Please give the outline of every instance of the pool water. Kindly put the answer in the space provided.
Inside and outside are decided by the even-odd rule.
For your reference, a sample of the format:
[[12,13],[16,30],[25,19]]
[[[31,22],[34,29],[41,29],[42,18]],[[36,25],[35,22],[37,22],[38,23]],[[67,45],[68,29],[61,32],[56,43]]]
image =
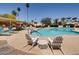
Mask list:
[[71,30],[73,30],[73,28],[41,28],[36,31],[33,31],[31,34],[34,36],[56,36],[69,35],[79,35],[79,32],[75,32]]

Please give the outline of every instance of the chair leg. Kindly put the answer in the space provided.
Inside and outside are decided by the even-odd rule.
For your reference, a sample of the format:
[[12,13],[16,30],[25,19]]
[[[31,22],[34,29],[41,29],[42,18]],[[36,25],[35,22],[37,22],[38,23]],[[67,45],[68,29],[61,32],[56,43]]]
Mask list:
[[32,47],[27,51],[29,51],[36,46],[35,44],[37,43],[34,43],[33,45],[32,43]]
[[27,47],[29,45],[24,45],[23,48]]
[[51,51],[53,54],[54,56],[54,52],[52,47],[51,46]]
[[49,45],[48,45],[50,49],[54,56],[53,48]]
[[64,56],[64,53],[60,47],[61,54],[62,53]]

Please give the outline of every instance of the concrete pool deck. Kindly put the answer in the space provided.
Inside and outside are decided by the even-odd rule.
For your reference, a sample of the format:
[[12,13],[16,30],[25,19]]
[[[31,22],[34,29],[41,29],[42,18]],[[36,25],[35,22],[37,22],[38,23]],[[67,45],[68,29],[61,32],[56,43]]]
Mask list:
[[[29,49],[32,47],[29,45],[27,45],[27,38],[26,40],[25,35],[27,31],[23,30],[21,31],[20,31],[17,33],[10,36],[0,36],[0,40],[7,40],[9,46],[13,47],[14,50],[15,48],[15,50],[8,54],[6,55],[29,55],[27,54],[32,55],[34,54],[35,55],[53,55],[53,54],[50,49],[51,48],[42,49],[38,48],[38,46],[33,47],[30,51]],[[63,38],[64,38],[63,43],[61,48],[63,51],[65,55],[79,55],[79,46],[78,48],[79,42],[79,35],[73,36],[75,35],[64,35]],[[53,50],[55,56],[56,55],[62,55],[62,53],[58,50]],[[3,52],[5,53],[4,50]],[[43,40],[43,37],[42,38]],[[26,46],[25,47],[25,45],[26,45]]]

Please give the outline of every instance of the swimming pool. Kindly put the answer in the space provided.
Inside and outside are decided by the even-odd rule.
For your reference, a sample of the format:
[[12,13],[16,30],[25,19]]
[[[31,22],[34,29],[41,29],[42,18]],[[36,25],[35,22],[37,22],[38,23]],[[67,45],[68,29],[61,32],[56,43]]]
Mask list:
[[69,35],[79,35],[79,32],[71,31],[74,29],[72,28],[41,28],[36,31],[33,31],[31,34],[31,35],[36,36],[56,36]]

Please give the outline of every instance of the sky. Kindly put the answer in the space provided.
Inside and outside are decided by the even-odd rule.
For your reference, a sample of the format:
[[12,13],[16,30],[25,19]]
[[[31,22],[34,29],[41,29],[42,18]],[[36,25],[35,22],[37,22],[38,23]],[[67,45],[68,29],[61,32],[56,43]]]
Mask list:
[[39,21],[43,18],[45,17],[49,17],[53,19],[57,18],[66,17],[78,17],[79,19],[79,4],[77,3],[73,4],[72,2],[72,4],[64,3],[30,3],[30,6],[28,10],[30,10],[28,12],[29,18],[28,16],[28,20],[27,19],[27,9],[25,5],[25,3],[0,3],[0,14],[11,13],[12,10],[16,10],[18,6],[19,8],[20,6],[21,10],[19,14],[19,16],[17,16],[17,19],[25,21],[26,20],[27,21],[31,22],[30,21],[32,20]]

